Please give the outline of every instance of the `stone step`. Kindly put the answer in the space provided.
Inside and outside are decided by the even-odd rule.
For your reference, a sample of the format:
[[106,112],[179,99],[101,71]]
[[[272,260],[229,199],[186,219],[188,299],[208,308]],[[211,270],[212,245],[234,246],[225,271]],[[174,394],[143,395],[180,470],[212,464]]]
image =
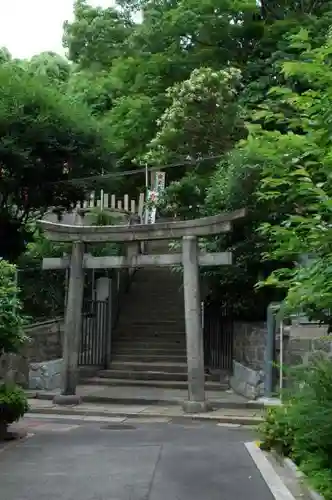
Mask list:
[[164,301],[166,305],[170,305],[174,304],[178,299],[181,305],[184,301],[183,292],[174,287],[161,291],[156,287],[149,287],[142,285],[131,289],[130,294],[135,297],[139,304],[143,304],[146,297],[155,297],[159,302]]
[[[154,380],[130,379],[114,379],[98,377],[92,377],[84,380],[84,384],[90,385],[103,386],[116,386],[139,387],[153,388],[172,389],[182,389],[187,390],[188,386],[187,381]],[[229,386],[227,382],[221,382],[205,381],[205,390],[218,391],[228,390]]]
[[157,343],[157,345],[152,344],[149,345],[137,343],[133,344],[126,343],[128,344],[118,344],[112,346],[112,357],[117,356],[131,356],[137,359],[142,358],[146,356],[151,358],[154,357],[157,359],[165,358],[169,360],[173,359],[182,358],[186,358],[186,350],[184,346],[171,346],[167,348],[160,347]]
[[129,328],[118,330],[117,335],[117,339],[121,340],[126,338],[137,339],[152,339],[157,338],[155,339],[176,340],[181,340],[185,341],[185,335],[184,331],[161,331],[157,328],[143,329],[139,329],[131,327],[131,328],[127,327]]
[[117,341],[112,344],[112,349],[113,353],[123,354],[142,355],[146,354],[157,355],[186,355],[186,350],[185,341],[182,345],[178,343],[174,342],[169,342],[161,343],[159,342],[155,345],[154,343],[144,342],[132,343],[127,341],[125,342]]
[[177,362],[182,363],[186,363],[186,354],[176,354],[172,353],[158,354],[151,354],[150,351],[145,351],[141,353],[137,354],[127,353],[123,354],[118,351],[113,356],[113,360],[117,362],[147,362],[145,363],[154,362],[158,362],[160,363],[166,361],[171,361],[177,363]]
[[182,341],[185,345],[185,335],[184,331],[171,331],[167,332],[156,329],[145,330],[143,331],[128,327],[123,330],[116,333],[116,338],[113,337],[114,341],[119,341],[128,339],[133,340],[137,339],[140,340],[164,340],[168,342],[177,342]]
[[113,350],[120,348],[128,348],[133,350],[140,349],[148,350],[150,349],[175,350],[179,349],[186,351],[186,344],[185,339],[179,338],[180,339],[172,338],[148,338],[150,337],[144,338],[131,337],[123,337],[112,344],[113,346]]
[[132,351],[142,350],[146,353],[154,352],[157,349],[165,351],[169,354],[177,354],[173,351],[177,351],[177,353],[186,353],[186,346],[185,341],[173,342],[164,342],[163,339],[148,338],[139,338],[141,339],[127,337],[127,339],[122,339],[122,341],[117,343],[118,344],[113,344],[113,352],[115,353],[120,351],[124,348],[131,348]]
[[152,362],[134,361],[125,362],[113,360],[109,369],[114,370],[119,370],[143,372],[151,372],[176,373],[187,373],[187,366],[186,362],[176,362],[172,361],[160,362],[156,361]]
[[[99,377],[104,378],[114,379],[147,380],[179,381],[187,381],[187,372],[166,372],[150,370],[140,371],[139,373],[135,370],[107,369],[109,370],[103,370],[98,373]],[[206,381],[218,381],[221,377],[218,375],[206,374]]]
[[149,315],[145,317],[150,319],[150,316],[157,315],[154,311],[161,311],[165,314],[166,312],[168,319],[170,315],[179,315],[184,317],[184,304],[166,304],[162,301],[159,302],[159,300],[149,296],[147,301],[153,300],[153,308],[151,308],[151,302],[146,303],[146,300],[143,304],[138,303],[126,305],[126,312],[136,313],[142,315],[143,313]]
[[[156,277],[154,282],[150,282],[144,281],[133,283],[130,290],[130,294],[137,296],[136,293],[140,291],[163,298],[168,302],[173,303],[175,297],[179,298],[183,303],[184,299],[184,291],[181,285],[173,283],[167,283],[160,280]],[[144,295],[140,295],[137,299],[142,302]]]
[[128,321],[128,317],[125,321],[120,321],[116,330],[117,332],[132,331],[132,330],[139,331],[155,331],[167,333],[176,333],[174,334],[182,333],[184,336],[185,328],[185,324],[181,322],[176,322],[176,321],[169,323],[158,322],[158,321],[147,323],[142,321],[142,322],[136,320],[132,322]]
[[135,348],[132,344],[127,343],[115,342],[112,345],[112,349],[113,353],[121,354],[126,355],[137,355],[137,356],[146,354],[153,355],[165,355],[172,356],[176,355],[179,356],[186,355],[186,350],[185,343],[183,347],[176,344],[171,343],[167,343],[166,347],[160,347],[158,342],[157,346],[153,345],[147,348],[144,344],[142,347],[139,343]]
[[[173,301],[168,303],[160,297],[150,294],[146,294],[144,301],[145,302],[141,301],[134,303],[133,302],[126,304],[125,309],[129,311],[138,312],[142,311],[147,312],[151,314],[156,310],[161,310],[165,313],[182,313],[183,316],[184,304],[178,303],[173,296]],[[151,306],[152,302],[153,300],[153,309]],[[144,293],[139,291],[136,293]]]
[[[159,311],[158,309],[151,314],[147,311],[136,311],[134,312],[129,309],[126,312],[126,317],[120,318],[119,323],[119,327],[123,325],[128,326],[128,325],[140,327],[142,323],[146,322],[144,326],[153,326],[157,325],[162,327],[164,326],[165,330],[174,330],[174,326],[180,327],[180,330],[184,330],[185,326],[185,320],[184,316],[182,312],[177,314],[173,313],[168,314],[167,311],[160,309]],[[161,318],[165,315],[166,312],[167,316],[173,323],[169,323],[165,325],[161,322]]]

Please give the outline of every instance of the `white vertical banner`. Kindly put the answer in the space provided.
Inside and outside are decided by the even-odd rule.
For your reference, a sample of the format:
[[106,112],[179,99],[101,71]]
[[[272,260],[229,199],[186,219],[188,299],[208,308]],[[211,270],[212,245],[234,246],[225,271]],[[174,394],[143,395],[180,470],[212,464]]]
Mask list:
[[154,190],[157,191],[158,195],[164,191],[165,189],[165,172],[158,171],[160,172],[156,172]]
[[156,219],[156,205],[158,201],[159,196],[161,195],[165,188],[165,172],[156,172],[154,185],[152,190],[148,190],[148,198],[147,200],[149,205],[150,205],[147,211],[147,224],[154,224]]
[[148,201],[147,199],[149,206],[147,212],[147,223],[149,224],[153,224],[155,223],[156,215],[156,208],[157,196],[158,198],[157,193],[158,192],[149,190],[148,193]]

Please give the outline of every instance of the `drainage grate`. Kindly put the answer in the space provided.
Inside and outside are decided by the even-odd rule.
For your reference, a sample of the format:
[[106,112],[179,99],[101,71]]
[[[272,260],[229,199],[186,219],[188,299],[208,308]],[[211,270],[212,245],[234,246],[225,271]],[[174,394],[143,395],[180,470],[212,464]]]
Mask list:
[[135,426],[127,424],[123,424],[119,423],[121,424],[108,424],[101,427],[102,430],[135,430],[136,428]]

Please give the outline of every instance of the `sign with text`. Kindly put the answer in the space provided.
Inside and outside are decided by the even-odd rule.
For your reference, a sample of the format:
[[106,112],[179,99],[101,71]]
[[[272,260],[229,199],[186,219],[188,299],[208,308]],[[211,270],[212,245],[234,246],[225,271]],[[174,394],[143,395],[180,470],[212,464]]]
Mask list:
[[155,180],[153,190],[149,190],[148,193],[147,200],[149,207],[147,210],[147,218],[146,223],[150,224],[154,224],[156,219],[156,205],[160,194],[164,191],[165,187],[165,172],[156,172],[155,176]]

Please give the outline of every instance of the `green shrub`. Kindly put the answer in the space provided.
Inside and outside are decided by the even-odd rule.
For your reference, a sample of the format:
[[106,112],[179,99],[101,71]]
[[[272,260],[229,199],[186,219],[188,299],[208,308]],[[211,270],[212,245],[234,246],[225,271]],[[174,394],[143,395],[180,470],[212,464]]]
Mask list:
[[21,304],[18,298],[18,290],[15,278],[16,271],[15,267],[4,260],[0,260],[0,356],[4,353],[16,353],[26,338],[23,332],[24,320]]
[[261,444],[261,449],[268,450],[274,449],[280,454],[286,456],[290,456],[292,451],[294,435],[294,433],[289,421],[288,408],[287,406],[278,406],[267,409],[266,416],[264,422],[260,425],[259,430],[262,439]]
[[293,374],[296,383],[292,384],[292,391],[285,394],[284,405],[267,411],[265,420],[260,427],[262,442],[260,446],[264,449],[274,449],[281,454],[292,458],[299,467],[307,476],[312,486],[322,494],[326,500],[332,500],[332,362],[325,359],[317,359],[310,364],[297,371]]
[[16,421],[20,418],[24,416],[25,412],[29,409],[28,405],[27,398],[24,392],[19,386],[13,385],[2,384],[0,387],[0,422],[4,423],[9,424]]

